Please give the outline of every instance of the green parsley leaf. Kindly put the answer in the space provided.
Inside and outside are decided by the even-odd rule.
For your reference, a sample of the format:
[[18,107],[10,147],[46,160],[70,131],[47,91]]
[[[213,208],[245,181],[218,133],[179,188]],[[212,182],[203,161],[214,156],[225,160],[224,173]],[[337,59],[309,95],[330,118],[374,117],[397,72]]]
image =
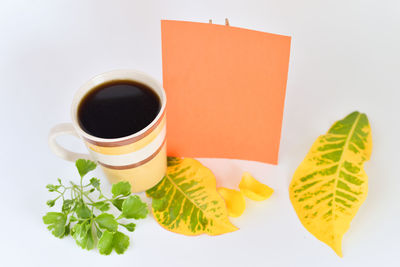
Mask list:
[[100,254],[104,255],[108,255],[111,254],[113,247],[113,238],[114,234],[106,230],[107,231],[104,231],[98,243],[98,247]]
[[45,203],[50,207],[53,207],[55,204],[56,200],[49,200]]
[[65,228],[64,236],[68,236],[70,233],[70,223],[66,225]]
[[81,177],[85,176],[87,173],[95,169],[96,167],[96,163],[92,161],[83,159],[78,159],[75,164]]
[[97,238],[100,239],[102,235],[102,232],[98,229],[96,227],[96,230]]
[[110,204],[108,203],[103,203],[105,204],[100,207],[99,206],[99,210],[104,212],[109,210],[110,208]]
[[103,229],[107,230],[111,232],[116,232],[118,228],[118,223],[115,219],[114,215],[106,213],[103,213],[98,216],[95,219],[96,222],[101,229]]
[[122,211],[122,205],[124,201],[124,199],[114,199],[112,202],[113,205],[120,211]]
[[44,224],[49,225],[48,228],[50,231],[53,230],[52,233],[55,237],[62,238],[65,232],[65,226],[67,219],[67,218],[64,213],[54,212],[48,212],[44,217],[43,215],[43,220]]
[[74,201],[69,199],[65,199],[63,202],[62,208],[62,212],[65,213],[69,213],[74,202]]
[[62,186],[60,185],[55,185],[49,184],[45,187],[47,188],[49,192],[53,192],[57,190]]
[[90,249],[94,248],[94,241],[91,229],[91,222],[90,220],[88,221],[83,221],[74,225],[72,229],[72,236],[75,240],[77,245],[84,249],[90,250]]
[[99,191],[100,189],[100,180],[94,177],[90,179],[90,184]]
[[122,215],[126,218],[130,219],[132,218],[137,219],[141,219],[146,217],[148,213],[147,203],[142,202],[142,200],[136,195],[132,196],[130,196],[126,199],[124,201],[122,207]]
[[95,244],[93,236],[91,229],[88,231],[87,240],[86,249],[89,250],[93,249],[95,246]]
[[131,186],[129,182],[119,182],[117,183],[112,185],[112,189],[111,190],[114,198],[115,197],[120,195],[127,196],[131,194]]
[[124,227],[129,231],[132,232],[135,230],[136,224],[132,223],[128,223],[130,224],[119,224]]
[[82,201],[77,204],[75,212],[78,217],[79,218],[83,219],[87,219],[91,217],[92,216],[92,212]]
[[108,211],[110,208],[110,204],[104,201],[100,201],[98,202],[97,202],[90,204],[101,211]]
[[70,222],[74,222],[79,220],[74,216],[70,216]]
[[129,246],[129,237],[126,235],[120,232],[116,232],[114,235],[113,240],[113,245],[114,249],[117,254],[122,254],[126,251]]
[[120,232],[112,233],[107,230],[102,234],[102,235],[98,243],[98,247],[100,254],[104,255],[108,255],[112,253],[113,248],[117,254],[122,254],[126,251],[129,246],[129,237],[126,235]]

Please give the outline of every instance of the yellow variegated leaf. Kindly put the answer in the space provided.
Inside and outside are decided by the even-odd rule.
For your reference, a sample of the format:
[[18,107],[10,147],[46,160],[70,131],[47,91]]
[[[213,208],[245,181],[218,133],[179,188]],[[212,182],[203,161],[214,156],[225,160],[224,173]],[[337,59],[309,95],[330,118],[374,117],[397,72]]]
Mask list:
[[250,173],[246,172],[244,172],[242,176],[242,179],[239,185],[239,189],[242,191],[245,196],[255,201],[261,201],[265,200],[270,197],[273,193],[273,189],[255,179]]
[[354,112],[341,120],[336,122],[325,135],[320,136],[313,145],[307,155],[294,174],[289,190],[291,202],[300,220],[305,228],[321,241],[329,245],[338,255],[342,256],[341,244],[343,235],[348,229],[352,220],[360,206],[366,198],[368,189],[367,176],[363,168],[365,161],[369,160],[372,148],[372,142],[369,123],[366,115],[358,112]]
[[242,215],[245,209],[245,201],[244,196],[242,192],[237,190],[220,187],[222,188],[218,188],[218,192],[223,198],[225,200],[226,206],[228,210],[228,215],[231,217],[238,217]]
[[155,218],[160,225],[166,229],[180,234],[189,235],[197,235],[205,233],[209,235],[218,235],[234,231],[238,229],[229,221],[227,208],[224,201],[221,196],[217,193],[215,177],[211,171],[195,159],[187,158],[183,159],[175,158],[168,158],[168,167],[166,176],[161,180],[159,184],[147,191],[148,196],[152,197],[152,210]]

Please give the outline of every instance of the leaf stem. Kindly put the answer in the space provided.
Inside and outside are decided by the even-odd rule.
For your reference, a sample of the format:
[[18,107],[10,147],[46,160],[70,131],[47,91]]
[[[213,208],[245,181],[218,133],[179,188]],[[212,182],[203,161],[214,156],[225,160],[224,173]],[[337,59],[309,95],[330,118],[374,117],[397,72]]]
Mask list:
[[87,199],[93,203],[95,203],[95,201],[94,201],[85,193],[82,194],[87,198]]
[[80,181],[80,188],[81,198],[83,202],[83,187],[82,183],[83,179],[83,176],[81,176]]

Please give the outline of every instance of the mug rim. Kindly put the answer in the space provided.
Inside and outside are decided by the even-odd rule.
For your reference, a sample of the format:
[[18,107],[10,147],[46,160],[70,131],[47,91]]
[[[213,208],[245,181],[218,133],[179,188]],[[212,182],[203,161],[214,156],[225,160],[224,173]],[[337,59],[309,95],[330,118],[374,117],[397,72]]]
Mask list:
[[[164,116],[167,101],[165,91],[161,84],[153,77],[143,72],[135,70],[125,69],[118,69],[99,74],[93,77],[83,84],[74,94],[71,110],[72,123],[77,132],[81,136],[87,141],[96,145],[107,146],[119,146],[135,142],[143,138],[152,132],[152,130],[158,126]],[[113,138],[105,138],[97,137],[86,132],[80,126],[78,119],[78,107],[82,100],[92,89],[101,84],[108,82],[114,80],[130,80],[142,83],[148,86],[160,97],[161,107],[155,118],[146,127],[135,133],[123,137]]]

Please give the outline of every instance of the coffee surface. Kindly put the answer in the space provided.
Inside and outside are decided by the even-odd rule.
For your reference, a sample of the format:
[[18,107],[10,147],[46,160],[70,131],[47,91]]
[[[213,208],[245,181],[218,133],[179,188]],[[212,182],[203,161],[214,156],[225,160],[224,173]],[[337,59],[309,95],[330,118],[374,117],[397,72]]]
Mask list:
[[79,123],[83,130],[91,135],[102,138],[118,138],[128,136],[137,132],[143,129],[147,126],[154,120],[161,108],[161,102],[159,96],[150,88],[143,84],[131,81],[123,80],[118,80],[105,83],[93,88],[81,101],[78,108],[78,117]]

